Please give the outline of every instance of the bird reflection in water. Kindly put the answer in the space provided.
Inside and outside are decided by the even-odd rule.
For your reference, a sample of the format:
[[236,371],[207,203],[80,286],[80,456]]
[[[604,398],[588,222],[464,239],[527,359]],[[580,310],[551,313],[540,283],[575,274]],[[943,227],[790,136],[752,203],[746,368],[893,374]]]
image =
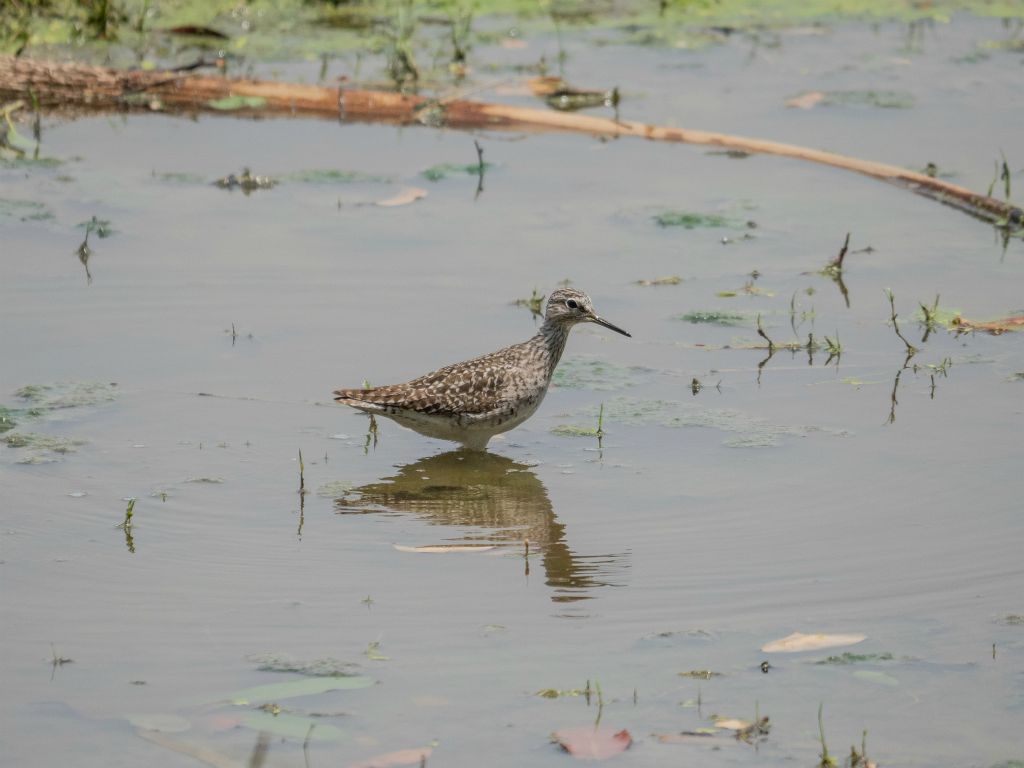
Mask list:
[[553,588],[552,601],[569,602],[591,598],[594,588],[617,585],[612,578],[627,566],[624,553],[600,555],[580,555],[572,552],[565,539],[565,526],[557,520],[545,487],[529,466],[492,453],[457,450],[425,458],[399,468],[397,475],[353,489],[334,501],[338,514],[395,513],[413,514],[431,524],[481,529],[460,537],[459,543],[510,545],[522,546],[531,553],[539,551],[547,585]]

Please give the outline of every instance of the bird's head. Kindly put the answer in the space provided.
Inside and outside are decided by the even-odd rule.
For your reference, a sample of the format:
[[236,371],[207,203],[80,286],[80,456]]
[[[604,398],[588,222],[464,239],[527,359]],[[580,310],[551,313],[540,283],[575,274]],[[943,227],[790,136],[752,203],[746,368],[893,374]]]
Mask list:
[[595,323],[623,335],[630,337],[629,333],[600,317],[595,311],[590,297],[585,293],[573,288],[561,288],[551,293],[548,298],[545,316],[546,322],[552,322],[566,325],[570,327],[578,323],[590,322]]

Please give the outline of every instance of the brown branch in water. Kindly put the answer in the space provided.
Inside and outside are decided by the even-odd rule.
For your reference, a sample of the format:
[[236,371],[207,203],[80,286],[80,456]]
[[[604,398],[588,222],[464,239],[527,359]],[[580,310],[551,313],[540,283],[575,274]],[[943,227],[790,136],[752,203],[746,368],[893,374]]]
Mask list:
[[[1008,203],[928,175],[890,165],[784,143],[705,131],[668,127],[581,114],[458,99],[444,100],[383,91],[350,90],[321,86],[222,77],[169,70],[125,71],[70,62],[36,61],[0,55],[0,99],[37,98],[40,108],[62,111],[154,111],[221,114],[248,117],[315,117],[345,121],[411,124],[418,123],[464,129],[566,131],[606,137],[632,136],[651,140],[715,146],[745,152],[790,157],[849,170],[892,183],[1002,226],[1018,228],[1024,223],[1024,211]],[[226,106],[223,100],[235,98],[237,102]]]

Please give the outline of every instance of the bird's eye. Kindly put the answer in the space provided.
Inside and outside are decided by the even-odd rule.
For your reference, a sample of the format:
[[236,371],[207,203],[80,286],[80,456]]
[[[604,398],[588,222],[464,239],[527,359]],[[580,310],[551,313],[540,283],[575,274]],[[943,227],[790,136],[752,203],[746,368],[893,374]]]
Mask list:
[[577,309],[579,305],[578,304],[574,299],[570,299],[566,301],[566,306],[571,309]]

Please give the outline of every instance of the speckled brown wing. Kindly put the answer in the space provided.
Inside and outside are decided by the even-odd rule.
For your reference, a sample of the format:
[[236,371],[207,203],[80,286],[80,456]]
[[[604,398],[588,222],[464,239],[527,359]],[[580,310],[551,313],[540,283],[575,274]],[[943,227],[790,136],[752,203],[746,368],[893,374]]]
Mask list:
[[357,407],[362,403],[386,407],[394,407],[434,415],[482,414],[497,410],[509,399],[515,388],[516,367],[507,349],[467,361],[447,366],[404,384],[383,386],[367,389],[341,389],[334,392],[336,401]]

